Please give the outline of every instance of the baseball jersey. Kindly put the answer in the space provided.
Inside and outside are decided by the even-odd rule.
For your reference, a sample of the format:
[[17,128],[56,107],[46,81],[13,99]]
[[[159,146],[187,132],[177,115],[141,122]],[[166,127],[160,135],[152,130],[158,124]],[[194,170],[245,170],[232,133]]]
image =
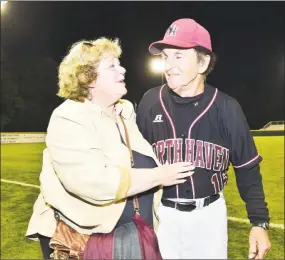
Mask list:
[[188,180],[181,184],[164,188],[163,198],[175,198],[194,199],[203,198],[221,192],[227,183],[228,178],[227,173],[228,168],[231,163],[235,169],[242,168],[249,169],[260,163],[262,159],[258,153],[251,133],[247,122],[243,112],[239,104],[235,99],[213,87],[205,83],[205,88],[203,93],[194,97],[180,97],[175,93],[166,85],[153,88],[145,93],[137,109],[137,123],[140,130],[144,137],[152,146],[161,164],[187,161],[195,165],[194,174],[186,179]]

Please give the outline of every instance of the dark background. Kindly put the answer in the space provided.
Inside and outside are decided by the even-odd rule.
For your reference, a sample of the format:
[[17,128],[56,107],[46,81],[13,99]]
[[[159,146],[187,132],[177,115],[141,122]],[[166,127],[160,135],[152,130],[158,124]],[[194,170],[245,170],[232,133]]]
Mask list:
[[161,76],[151,73],[148,66],[151,56],[148,52],[148,47],[151,42],[161,39],[169,25],[175,20],[181,18],[193,18],[205,27],[211,33],[213,49],[218,57],[217,66],[207,79],[209,83],[237,99],[243,108],[251,129],[258,129],[264,126],[268,121],[277,120],[284,120],[284,6],[284,2],[109,2],[19,2],[8,2],[1,13],[1,131],[46,131],[50,115],[55,107],[63,101],[56,96],[57,88],[57,67],[72,43],[82,39],[94,39],[101,36],[112,37],[118,37],[121,41],[123,52],[121,62],[127,70],[126,79],[128,90],[126,98],[137,104],[146,90],[162,83]]

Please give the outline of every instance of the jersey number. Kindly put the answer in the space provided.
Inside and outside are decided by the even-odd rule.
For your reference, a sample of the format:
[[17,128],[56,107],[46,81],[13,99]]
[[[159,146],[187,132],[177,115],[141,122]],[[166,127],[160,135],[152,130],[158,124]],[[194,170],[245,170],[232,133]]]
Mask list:
[[217,173],[216,173],[212,176],[211,181],[214,186],[215,192],[215,194],[219,192],[220,192],[220,182],[219,184]]
[[[227,183],[227,180],[226,173],[219,172],[219,177],[218,178],[218,173],[216,173],[211,177],[211,181],[214,186],[215,192],[215,193],[219,193]],[[222,187],[220,186],[221,184],[222,186]],[[220,183],[219,181],[220,178]]]

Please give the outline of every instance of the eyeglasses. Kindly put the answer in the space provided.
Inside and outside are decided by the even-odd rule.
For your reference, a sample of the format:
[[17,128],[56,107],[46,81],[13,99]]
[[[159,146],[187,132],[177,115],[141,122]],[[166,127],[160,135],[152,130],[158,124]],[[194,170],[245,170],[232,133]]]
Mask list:
[[82,47],[81,48],[83,52],[87,52],[85,51],[89,52],[91,47],[96,46],[90,42],[85,41],[83,42],[82,43]]
[[84,45],[91,47],[95,45],[89,42],[85,41],[84,43],[83,41],[83,45]]

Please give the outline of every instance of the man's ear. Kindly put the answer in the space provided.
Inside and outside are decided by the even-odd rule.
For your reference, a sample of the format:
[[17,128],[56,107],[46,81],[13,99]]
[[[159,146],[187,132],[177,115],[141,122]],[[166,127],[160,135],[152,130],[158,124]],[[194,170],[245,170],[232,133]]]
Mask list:
[[203,57],[200,61],[199,64],[199,68],[198,72],[201,74],[203,74],[207,69],[209,65],[211,57],[209,56],[211,55],[203,55]]

